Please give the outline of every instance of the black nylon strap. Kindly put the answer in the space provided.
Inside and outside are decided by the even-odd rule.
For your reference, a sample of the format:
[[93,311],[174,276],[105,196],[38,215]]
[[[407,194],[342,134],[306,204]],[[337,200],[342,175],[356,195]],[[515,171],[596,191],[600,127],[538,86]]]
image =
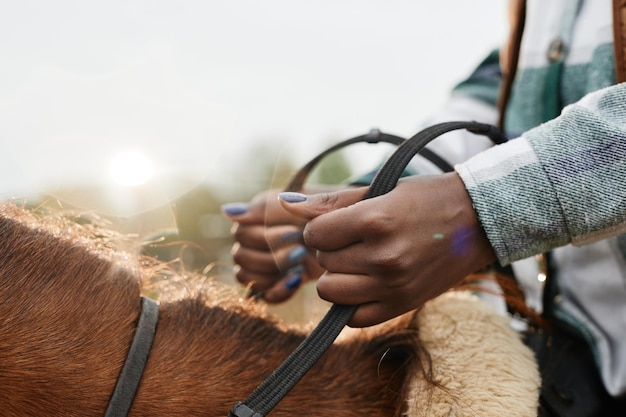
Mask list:
[[383,133],[377,129],[373,129],[367,134],[354,137],[338,143],[325,150],[312,159],[297,171],[285,188],[285,191],[301,191],[308,176],[315,166],[328,155],[334,152],[353,144],[362,143],[367,143],[374,144],[382,142],[389,143],[398,146],[405,142],[404,138],[394,135]]
[[116,385],[104,416],[107,417],[123,417],[127,416],[131,407],[142,377],[151,349],[157,325],[159,313],[158,304],[154,301],[145,297],[141,297],[141,312],[133,340],[123,367],[118,378]]
[[359,306],[354,305],[350,306],[334,304],[314,330],[264,382],[252,392],[246,400],[237,404],[231,411],[229,416],[244,417],[263,417],[273,409],[280,401],[299,381],[335,340]]
[[413,157],[419,152],[431,141],[447,132],[454,130],[465,129],[476,134],[487,136],[496,144],[500,144],[506,142],[506,137],[501,133],[497,127],[487,124],[475,122],[445,122],[431,126],[421,131],[402,144],[390,157],[376,175],[365,198],[371,198],[385,194],[393,189],[396,185],[404,170]]
[[[396,135],[381,132],[379,129],[373,129],[367,134],[351,138],[338,143],[327,149],[312,159],[297,171],[285,188],[285,191],[301,191],[308,176],[318,163],[329,154],[353,144],[362,143],[367,143],[374,144],[383,142],[399,146],[407,140]],[[419,149],[419,154],[444,172],[449,172],[453,171],[453,167],[441,157],[434,152],[426,148]]]
[[[229,417],[264,417],[283,399],[331,345],[357,309],[358,305],[342,305],[334,304],[313,331],[287,358],[282,364],[243,401],[238,403],[230,410]],[[460,129],[466,129],[474,133],[488,136],[495,144],[504,143],[506,139],[495,126],[476,122],[448,122],[435,125],[425,129],[400,145],[379,171],[372,183],[365,198],[371,198],[382,195],[392,190],[409,162],[428,142],[449,131]],[[301,189],[306,173],[302,174],[302,169],[290,184],[294,190]],[[334,150],[359,141],[352,139],[329,148]],[[329,150],[311,161],[307,166],[314,166]]]

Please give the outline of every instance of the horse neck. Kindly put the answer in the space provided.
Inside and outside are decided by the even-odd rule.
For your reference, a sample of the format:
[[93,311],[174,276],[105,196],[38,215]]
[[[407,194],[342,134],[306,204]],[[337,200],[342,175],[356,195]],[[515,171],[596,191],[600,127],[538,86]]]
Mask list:
[[0,402],[3,406],[3,415],[102,415],[120,369],[115,364],[122,364],[134,331],[134,323],[139,305],[139,283],[132,271],[89,252],[87,248],[3,217],[0,221],[0,314],[3,324],[0,334]]
[[[132,339],[140,309],[139,280],[134,271],[116,262],[94,255],[86,244],[76,244],[72,239],[60,240],[55,233],[43,232],[0,215],[0,315],[3,325],[0,337],[0,400],[5,415],[103,415]],[[236,402],[243,399],[271,373],[304,338],[304,333],[286,329],[236,303],[210,308],[201,297],[163,304],[152,352],[131,412],[131,416],[186,415],[223,417]],[[350,342],[333,346],[271,414],[276,417],[298,415],[345,417],[368,415],[392,416],[396,412],[394,386],[388,387],[388,372],[394,372],[385,359],[379,367],[380,352],[372,353],[369,339],[356,339]]]
[[[162,305],[161,317],[151,356],[133,407],[132,416],[176,415],[195,415],[224,417],[235,403],[245,399],[300,343],[305,337],[303,333],[283,328],[261,317],[248,316],[232,309],[205,308],[201,301],[188,300],[181,305]],[[353,341],[332,346],[304,378],[278,405],[270,414],[275,417],[299,415],[345,417],[368,415],[393,416],[397,409],[397,397],[389,383],[384,370],[381,375],[380,356],[370,351],[365,340],[358,338]]]

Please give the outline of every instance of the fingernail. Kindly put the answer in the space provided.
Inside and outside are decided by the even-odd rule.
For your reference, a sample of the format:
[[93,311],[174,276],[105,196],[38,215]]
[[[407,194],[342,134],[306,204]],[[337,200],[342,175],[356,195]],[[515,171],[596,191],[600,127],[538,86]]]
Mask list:
[[285,283],[285,287],[289,290],[294,290],[298,288],[301,284],[302,280],[302,278],[300,274],[296,274],[289,278]]
[[307,253],[307,249],[303,246],[298,246],[289,253],[288,258],[289,262],[292,263],[296,263],[304,259]]
[[305,194],[294,192],[283,192],[278,195],[278,197],[284,201],[289,203],[293,203],[302,202],[307,200],[307,196]]
[[246,203],[242,203],[237,202],[233,203],[228,203],[221,206],[222,211],[226,214],[230,216],[236,216],[244,214],[249,210],[249,205]]
[[306,255],[306,248],[303,246],[298,246],[290,252],[289,253],[289,262],[292,263],[301,262],[299,261],[303,260]]
[[302,243],[303,239],[302,232],[298,230],[296,230],[283,234],[280,238],[279,243],[283,244],[298,243]]
[[301,274],[304,270],[304,265],[300,264],[298,264],[292,267],[288,270],[286,275],[299,274]]

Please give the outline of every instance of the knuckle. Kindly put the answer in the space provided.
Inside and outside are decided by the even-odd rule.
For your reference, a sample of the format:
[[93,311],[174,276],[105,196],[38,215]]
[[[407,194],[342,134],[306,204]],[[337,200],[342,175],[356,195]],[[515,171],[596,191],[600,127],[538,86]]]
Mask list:
[[387,215],[383,212],[379,211],[372,211],[364,214],[361,220],[363,227],[375,236],[378,236],[390,233],[393,229],[394,221]]
[[409,265],[408,258],[404,252],[393,247],[387,246],[383,246],[376,254],[373,261],[374,263],[379,269],[397,272],[406,271]]
[[319,205],[325,209],[333,208],[337,203],[338,201],[338,195],[335,193],[323,193],[319,195],[320,202],[319,200]]

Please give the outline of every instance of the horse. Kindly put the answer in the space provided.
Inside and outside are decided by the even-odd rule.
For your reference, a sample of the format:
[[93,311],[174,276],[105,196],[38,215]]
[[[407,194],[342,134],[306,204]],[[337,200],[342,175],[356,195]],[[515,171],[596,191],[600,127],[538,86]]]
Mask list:
[[[270,314],[260,301],[245,297],[233,286],[172,269],[129,248],[127,241],[96,222],[75,217],[28,209],[10,201],[0,204],[0,414],[4,416],[100,416],[105,412],[137,327],[142,295],[157,298],[159,317],[152,348],[129,414],[133,417],[150,416],[227,416],[229,409],[262,382],[306,336],[311,327],[286,322]],[[534,357],[511,328],[507,319],[470,293],[449,292],[429,302],[420,309],[369,329],[347,329],[270,415],[277,417],[304,415],[322,417],[391,416],[536,416],[539,380]]]

